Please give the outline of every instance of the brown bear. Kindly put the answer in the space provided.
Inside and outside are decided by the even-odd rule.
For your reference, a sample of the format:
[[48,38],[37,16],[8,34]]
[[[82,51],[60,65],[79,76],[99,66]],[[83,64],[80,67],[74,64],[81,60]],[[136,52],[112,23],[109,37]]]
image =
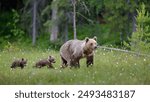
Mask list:
[[62,66],[60,67],[64,67],[63,68],[68,66],[73,67],[80,67],[80,62],[79,64],[80,59],[86,57],[87,61],[86,63],[88,68],[89,65],[93,65],[94,50],[97,48],[97,38],[95,37],[93,38],[85,38],[85,40],[70,40],[63,44],[60,49],[60,54],[62,62]]
[[55,63],[55,58],[52,56],[48,56],[48,58],[46,59],[41,60],[36,63],[34,67],[39,68],[46,66],[49,68],[54,68],[52,64],[53,63]]
[[23,67],[26,66],[27,62],[27,58],[26,60],[23,58],[19,60],[16,60],[12,63],[11,68],[21,67],[21,69],[25,68]]

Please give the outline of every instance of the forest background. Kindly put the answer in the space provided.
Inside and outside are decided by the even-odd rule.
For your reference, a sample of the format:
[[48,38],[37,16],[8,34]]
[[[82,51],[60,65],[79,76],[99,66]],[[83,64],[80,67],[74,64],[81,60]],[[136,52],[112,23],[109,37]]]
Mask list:
[[[0,50],[11,50],[36,48],[41,49],[54,49],[59,50],[60,46],[66,41],[70,39],[83,39],[86,37],[90,37],[97,36],[99,45],[123,48],[131,50],[138,51],[146,53],[149,53],[150,45],[150,28],[149,30],[150,18],[148,13],[150,10],[150,0],[1,0],[0,3]],[[74,27],[74,23],[76,24]]]

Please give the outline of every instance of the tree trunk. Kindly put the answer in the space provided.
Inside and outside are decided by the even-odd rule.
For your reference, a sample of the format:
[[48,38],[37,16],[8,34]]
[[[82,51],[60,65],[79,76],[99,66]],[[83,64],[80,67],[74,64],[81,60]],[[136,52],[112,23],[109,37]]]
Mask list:
[[36,0],[34,0],[33,9],[33,17],[32,30],[32,45],[35,45],[36,41],[36,22],[37,8],[37,4]]
[[[136,31],[136,17],[135,19],[136,15],[136,10],[132,11],[134,12],[128,12],[128,21],[129,23],[131,19],[132,21],[132,29],[131,34],[128,30],[127,34],[127,37],[130,37],[132,33]],[[131,5],[132,7],[131,2],[130,0],[126,0],[126,1],[130,8]],[[136,5],[137,5],[137,0],[134,0]],[[129,27],[128,25],[127,29]]]
[[58,10],[57,3],[55,3],[55,0],[54,0],[52,4],[53,5],[52,10],[52,24],[51,28],[52,26],[51,31],[50,41],[52,41],[52,42],[57,40],[58,32]]
[[[132,32],[136,32],[136,17],[137,13],[136,15],[136,10],[132,13],[131,17],[132,15]],[[134,0],[136,5],[138,4],[138,1],[136,0]]]
[[[128,15],[128,20],[126,26],[126,38],[127,40],[130,36],[130,34],[131,34],[129,29],[131,20],[131,14],[128,10],[127,17]],[[126,4],[127,3],[129,7],[131,6],[130,1],[131,0],[126,0]]]
[[135,32],[136,30],[136,12],[133,12],[132,15],[132,32]]
[[120,31],[120,40],[121,44],[122,44],[124,40],[123,35],[122,31],[121,33]]
[[76,0],[73,0],[72,4],[73,2],[73,27],[74,35],[74,39],[77,39],[76,30]]
[[66,20],[65,29],[65,42],[68,41],[68,22]]

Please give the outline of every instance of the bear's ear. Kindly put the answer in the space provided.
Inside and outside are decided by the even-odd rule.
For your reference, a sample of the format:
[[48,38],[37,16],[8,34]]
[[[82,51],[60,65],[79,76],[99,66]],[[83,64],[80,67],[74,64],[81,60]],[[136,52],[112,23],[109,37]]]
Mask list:
[[97,41],[97,37],[95,36],[92,38],[96,41]]
[[87,36],[85,39],[86,43],[90,40],[89,39]]
[[20,59],[23,61],[24,59],[25,58]]

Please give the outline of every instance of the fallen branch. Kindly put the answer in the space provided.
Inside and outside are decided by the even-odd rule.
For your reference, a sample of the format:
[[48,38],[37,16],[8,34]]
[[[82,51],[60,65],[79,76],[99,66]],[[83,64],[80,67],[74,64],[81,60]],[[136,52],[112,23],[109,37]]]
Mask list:
[[134,54],[139,56],[143,56],[150,57],[150,55],[146,54],[143,54],[139,52],[130,51],[116,48],[113,48],[102,46],[97,47],[101,49],[112,50],[126,53]]

